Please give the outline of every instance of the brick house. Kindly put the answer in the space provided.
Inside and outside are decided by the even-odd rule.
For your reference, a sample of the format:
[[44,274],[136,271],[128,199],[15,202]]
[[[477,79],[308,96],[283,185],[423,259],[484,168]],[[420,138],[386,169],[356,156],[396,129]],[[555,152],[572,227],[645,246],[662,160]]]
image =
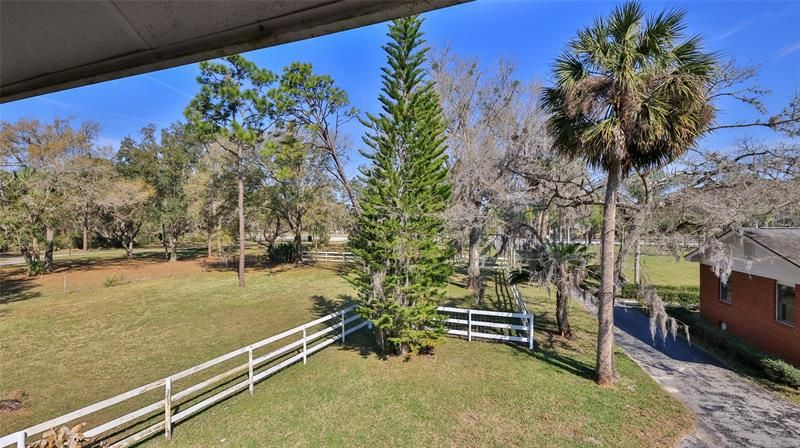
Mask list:
[[703,318],[722,329],[743,338],[754,345],[795,365],[800,367],[800,283],[800,228],[743,228],[741,234],[730,230],[719,238],[730,252],[732,259],[732,272],[726,284],[715,275],[708,254],[697,250],[687,255],[686,260],[700,263],[700,313]]

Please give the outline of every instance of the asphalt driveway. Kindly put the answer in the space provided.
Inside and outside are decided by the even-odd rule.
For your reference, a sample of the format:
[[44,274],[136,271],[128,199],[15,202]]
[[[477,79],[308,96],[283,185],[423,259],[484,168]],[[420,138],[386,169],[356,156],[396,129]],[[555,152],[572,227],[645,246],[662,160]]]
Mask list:
[[780,398],[759,385],[736,374],[707,353],[679,337],[676,341],[669,337],[664,344],[658,336],[654,345],[650,335],[648,318],[635,309],[618,304],[615,308],[616,340],[619,346],[667,391],[686,404],[696,415],[696,430],[678,445],[683,448],[706,447],[756,447],[795,448],[800,447],[800,407]]

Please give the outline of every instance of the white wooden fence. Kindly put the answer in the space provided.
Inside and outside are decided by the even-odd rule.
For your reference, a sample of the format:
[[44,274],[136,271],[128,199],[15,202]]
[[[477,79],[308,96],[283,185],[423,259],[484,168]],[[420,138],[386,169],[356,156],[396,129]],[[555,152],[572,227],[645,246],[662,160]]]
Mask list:
[[[448,316],[445,321],[448,325],[448,334],[466,337],[470,342],[474,338],[479,338],[526,343],[529,349],[533,348],[534,338],[533,340],[534,317],[528,313],[504,312],[448,307],[437,307],[438,311]],[[496,330],[511,330],[516,334],[507,334]],[[487,333],[485,328],[494,329],[494,333]]]
[[[11,446],[25,448],[26,440],[50,429],[59,427],[149,392],[160,389],[164,391],[163,399],[88,430],[83,434],[93,438],[126,428],[145,417],[163,414],[159,422],[114,442],[109,448],[127,447],[161,432],[169,439],[174,425],[218,402],[246,389],[252,394],[254,384],[299,361],[307,362],[307,357],[338,340],[344,341],[347,335],[369,325],[365,319],[353,326],[348,325],[361,318],[355,311],[354,305],[218,357],[172,375],[75,411],[0,438],[0,448]],[[525,302],[516,286],[510,282],[510,273],[505,259],[500,257],[497,264],[501,269],[511,292],[517,312],[505,312],[449,307],[437,307],[438,311],[447,316],[446,321],[448,334],[467,338],[470,342],[475,338],[525,343],[530,350],[534,346],[534,316],[528,312]],[[246,362],[176,392],[174,386],[175,382],[236,358],[245,356]],[[309,252],[303,252],[303,259],[309,261],[346,262],[353,260],[353,254],[348,252]],[[260,356],[255,356],[254,351],[297,334],[302,334],[301,338]],[[214,387],[244,375],[246,371],[247,378],[204,399],[197,399]],[[311,334],[307,331],[332,320],[336,321]],[[179,404],[191,404],[178,412],[172,413]],[[280,361],[256,373],[276,360]]]
[[[123,448],[161,432],[170,439],[173,425],[180,422],[214,404],[246,389],[252,394],[254,384],[301,360],[305,364],[308,356],[339,340],[344,342],[347,335],[369,325],[368,321],[354,322],[362,318],[354,312],[356,306],[351,306],[218,357],[172,375],[72,412],[0,438],[0,448],[11,446],[25,448],[26,438],[36,436],[52,428],[56,428],[149,392],[160,389],[164,391],[164,398],[151,404],[85,431],[84,435],[91,438],[109,434],[113,431],[128,430],[131,425],[147,416],[163,415],[159,422],[115,442],[108,447]],[[238,357],[246,358],[242,364],[178,391],[174,386],[176,381],[186,378]],[[259,356],[253,355],[255,351],[294,335],[302,335],[302,337]],[[220,385],[228,387],[207,398],[201,397]],[[330,321],[335,321],[309,335],[308,331]],[[238,377],[245,378],[229,387],[226,383]],[[173,414],[179,403],[188,406]],[[273,365],[269,364],[281,360]]]
[[306,262],[333,262],[346,263],[354,260],[355,256],[349,252],[339,252],[317,251],[303,251],[302,256],[302,260]]

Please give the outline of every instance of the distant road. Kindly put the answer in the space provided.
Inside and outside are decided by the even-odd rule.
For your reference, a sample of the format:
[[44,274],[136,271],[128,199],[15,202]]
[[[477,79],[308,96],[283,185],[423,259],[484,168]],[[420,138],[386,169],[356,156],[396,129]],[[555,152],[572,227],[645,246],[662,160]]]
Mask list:
[[[24,265],[25,263],[24,257],[20,256],[16,256],[12,257],[0,257],[0,267],[13,266]],[[64,258],[68,258],[71,256],[68,254],[54,254],[54,259]]]

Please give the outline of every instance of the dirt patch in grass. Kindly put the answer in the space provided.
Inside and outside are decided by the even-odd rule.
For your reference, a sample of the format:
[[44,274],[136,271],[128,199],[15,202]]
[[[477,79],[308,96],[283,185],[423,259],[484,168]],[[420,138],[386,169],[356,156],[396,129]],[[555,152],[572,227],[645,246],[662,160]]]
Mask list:
[[25,395],[24,391],[18,390],[11,390],[4,395],[0,400],[0,415],[8,416],[12,414],[25,414],[29,412],[24,406],[24,402]]

